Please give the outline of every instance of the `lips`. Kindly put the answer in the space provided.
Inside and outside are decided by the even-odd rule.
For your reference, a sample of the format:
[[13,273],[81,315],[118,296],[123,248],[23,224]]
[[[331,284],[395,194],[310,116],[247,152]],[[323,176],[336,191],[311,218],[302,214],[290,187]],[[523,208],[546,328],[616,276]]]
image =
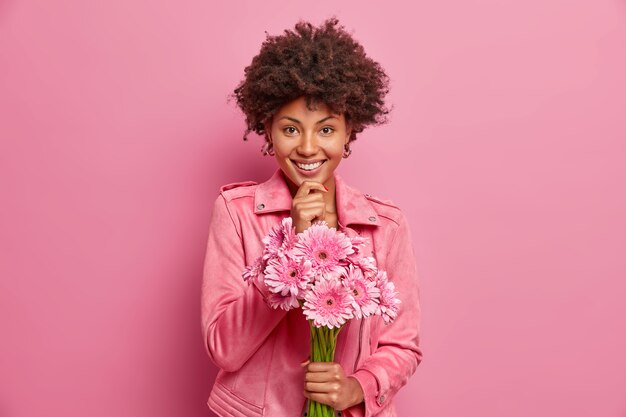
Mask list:
[[301,169],[308,170],[307,171],[316,169],[324,163],[324,159],[320,161],[314,162],[300,162],[294,161],[295,165],[299,168]]

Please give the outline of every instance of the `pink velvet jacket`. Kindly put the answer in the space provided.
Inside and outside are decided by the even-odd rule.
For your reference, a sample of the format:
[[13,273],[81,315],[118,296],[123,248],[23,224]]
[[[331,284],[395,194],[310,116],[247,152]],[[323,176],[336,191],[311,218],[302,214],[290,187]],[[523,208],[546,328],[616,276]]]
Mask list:
[[[304,370],[299,364],[310,355],[309,326],[300,308],[287,312],[270,308],[265,301],[266,293],[254,284],[249,285],[242,280],[243,267],[252,263],[263,251],[262,238],[285,217],[290,216],[292,198],[282,171],[278,168],[270,179],[260,184],[249,181],[224,185],[215,201],[211,217],[204,267],[201,300],[202,331],[206,350],[210,358],[220,369],[208,400],[209,407],[220,416],[252,416],[293,417],[302,416],[306,399],[303,395],[304,385]],[[366,250],[376,258],[378,267],[387,271],[389,279],[394,282],[401,302],[397,318],[392,324],[386,325],[379,316],[359,320],[353,319],[339,332],[335,361],[341,364],[346,374],[359,380],[365,395],[364,402],[335,414],[345,416],[396,416],[393,400],[394,396],[416,370],[422,358],[419,342],[420,313],[418,275],[409,227],[402,211],[390,201],[383,201],[349,187],[335,171],[338,229],[350,236],[357,234],[370,238]]]

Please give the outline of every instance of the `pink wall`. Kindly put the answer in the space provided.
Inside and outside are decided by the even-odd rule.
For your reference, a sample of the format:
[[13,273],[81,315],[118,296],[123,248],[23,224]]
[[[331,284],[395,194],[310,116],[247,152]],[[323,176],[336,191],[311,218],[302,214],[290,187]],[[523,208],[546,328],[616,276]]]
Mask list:
[[396,397],[402,416],[447,417],[589,416],[620,417],[626,416],[626,192],[626,3],[622,0],[471,0],[424,2],[415,6],[363,1],[263,2],[148,1],[4,0],[0,2],[0,257],[0,417],[122,417],[211,416],[205,404],[216,371],[204,353],[200,336],[199,290],[210,209],[220,184],[238,180],[264,180],[274,171],[274,160],[260,156],[261,139],[242,142],[243,118],[226,99],[268,32],[275,34],[304,16],[317,24],[334,12],[391,75],[394,110],[391,124],[364,132],[339,172],[360,190],[398,202],[411,221],[422,282],[424,360],[413,379]]

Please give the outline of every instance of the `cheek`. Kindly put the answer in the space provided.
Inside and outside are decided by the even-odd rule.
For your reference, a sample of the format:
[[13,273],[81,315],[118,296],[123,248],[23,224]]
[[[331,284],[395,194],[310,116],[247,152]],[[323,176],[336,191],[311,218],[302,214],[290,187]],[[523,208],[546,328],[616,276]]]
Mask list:
[[336,143],[330,148],[329,148],[327,152],[330,154],[331,154],[336,157],[341,157],[343,153],[344,148],[343,143]]
[[274,140],[274,144],[273,146],[276,154],[285,155],[285,154],[289,154],[291,152],[292,148],[289,144],[282,140]]

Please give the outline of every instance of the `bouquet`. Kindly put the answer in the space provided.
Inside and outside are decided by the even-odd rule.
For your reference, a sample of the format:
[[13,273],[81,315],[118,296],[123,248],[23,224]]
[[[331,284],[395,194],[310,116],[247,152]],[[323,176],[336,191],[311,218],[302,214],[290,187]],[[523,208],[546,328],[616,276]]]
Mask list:
[[[351,238],[334,228],[330,228],[324,220],[314,222],[309,228],[296,234],[291,217],[286,217],[263,238],[264,249],[262,254],[242,272],[243,279],[249,283],[256,279],[269,290],[268,304],[273,308],[287,310],[301,308],[309,323],[311,339],[311,362],[333,362],[334,358],[337,336],[344,325],[352,318],[362,319],[379,314],[387,325],[397,317],[399,303],[393,282],[389,281],[386,272],[377,268],[375,258],[362,253],[368,239],[357,235]],[[329,405],[308,401],[308,417],[334,416],[334,411]]]

